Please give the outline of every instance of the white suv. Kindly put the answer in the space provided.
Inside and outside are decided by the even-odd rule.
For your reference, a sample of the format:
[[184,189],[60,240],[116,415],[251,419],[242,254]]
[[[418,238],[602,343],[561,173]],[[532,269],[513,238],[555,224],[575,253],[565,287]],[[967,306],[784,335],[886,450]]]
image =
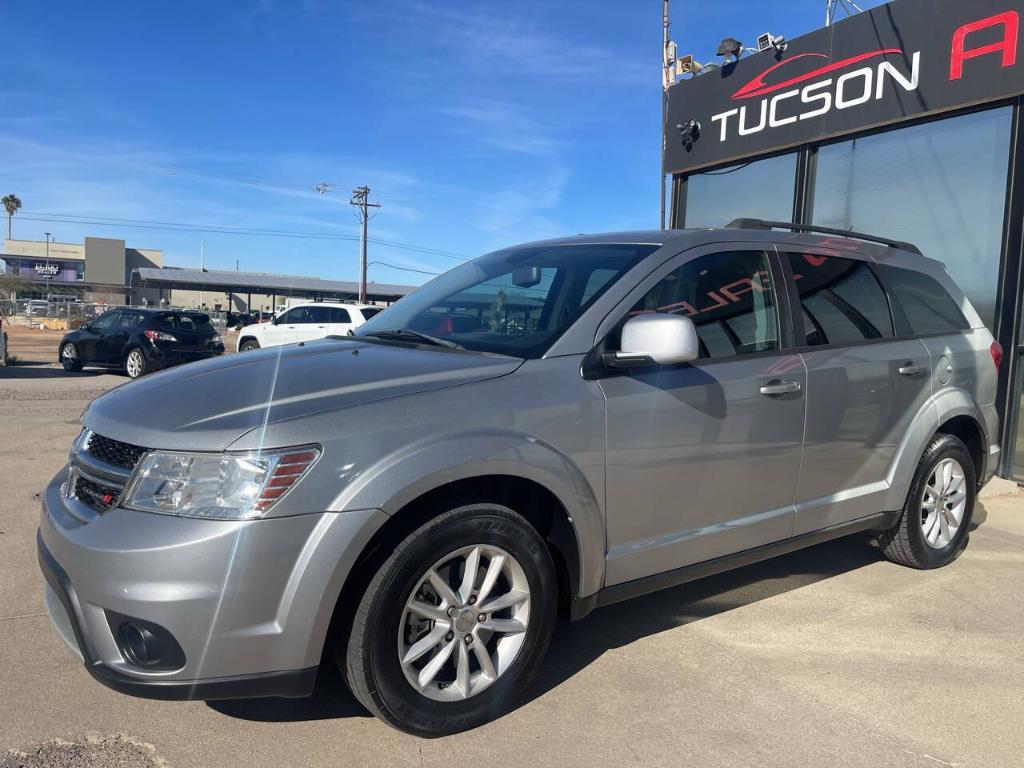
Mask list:
[[254,324],[243,327],[239,332],[237,350],[241,352],[323,338],[332,335],[344,335],[360,326],[384,308],[355,304],[318,302],[294,306],[276,316],[271,322]]

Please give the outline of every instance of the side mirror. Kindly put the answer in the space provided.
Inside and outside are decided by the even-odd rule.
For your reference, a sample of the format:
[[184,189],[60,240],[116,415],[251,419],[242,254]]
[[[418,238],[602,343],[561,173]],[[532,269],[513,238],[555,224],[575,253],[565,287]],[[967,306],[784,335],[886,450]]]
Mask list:
[[653,313],[638,315],[628,320],[623,327],[621,335],[621,351],[606,353],[603,357],[605,365],[611,368],[622,369],[645,367],[656,365],[673,365],[691,362],[699,358],[699,340],[696,327],[691,318],[673,314]]

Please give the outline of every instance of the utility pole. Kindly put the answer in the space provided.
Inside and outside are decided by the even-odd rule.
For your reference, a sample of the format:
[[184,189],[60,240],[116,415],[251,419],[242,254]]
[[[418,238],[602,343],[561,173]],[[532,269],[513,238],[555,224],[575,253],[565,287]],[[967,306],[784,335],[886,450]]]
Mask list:
[[663,0],[663,55],[662,78],[662,116],[661,127],[662,139],[661,146],[660,203],[660,226],[661,230],[666,230],[666,197],[665,178],[666,174],[665,153],[667,147],[668,91],[671,84],[671,69],[675,64],[670,60],[669,49],[669,35],[670,31],[669,10],[669,0]]
[[349,204],[356,208],[361,227],[360,232],[360,258],[359,303],[365,303],[367,295],[367,232],[369,216],[369,208],[381,208],[381,204],[372,204],[367,201],[370,191],[368,186],[361,186],[354,189]]

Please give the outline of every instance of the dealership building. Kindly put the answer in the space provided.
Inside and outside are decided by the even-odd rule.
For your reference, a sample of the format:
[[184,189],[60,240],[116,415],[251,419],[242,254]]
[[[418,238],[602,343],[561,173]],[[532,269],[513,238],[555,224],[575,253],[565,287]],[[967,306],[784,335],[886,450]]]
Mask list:
[[943,262],[1007,352],[1000,376],[999,405],[1003,420],[1001,475],[1024,479],[1024,444],[1017,448],[1017,435],[1024,437],[1022,398],[1022,308],[1024,227],[1024,0],[896,0],[809,34],[751,55],[728,56],[722,66],[709,66],[669,88],[665,168],[672,177],[671,224],[675,227],[722,226],[737,218],[755,218],[861,231],[917,244],[926,255]]
[[[6,239],[0,258],[0,273],[17,278],[24,286],[21,298],[54,298],[62,300],[77,298],[89,302],[117,305],[193,308],[222,311],[277,311],[289,298],[350,301],[358,297],[358,283],[292,275],[180,268],[163,265],[163,251],[127,247],[124,240],[86,237],[83,244]],[[367,300],[373,303],[388,304],[415,290],[413,286],[371,283],[367,287]]]

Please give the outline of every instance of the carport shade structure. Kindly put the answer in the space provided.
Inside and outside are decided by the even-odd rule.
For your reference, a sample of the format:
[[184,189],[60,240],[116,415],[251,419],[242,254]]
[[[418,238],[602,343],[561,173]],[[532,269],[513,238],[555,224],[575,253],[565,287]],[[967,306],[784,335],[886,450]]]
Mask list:
[[[350,281],[338,281],[309,277],[230,271],[212,271],[170,268],[141,267],[132,270],[131,287],[170,290],[199,290],[232,294],[256,294],[311,298],[315,300],[356,300],[359,294],[358,282]],[[414,291],[417,287],[377,283],[367,283],[367,301],[392,303]]]

